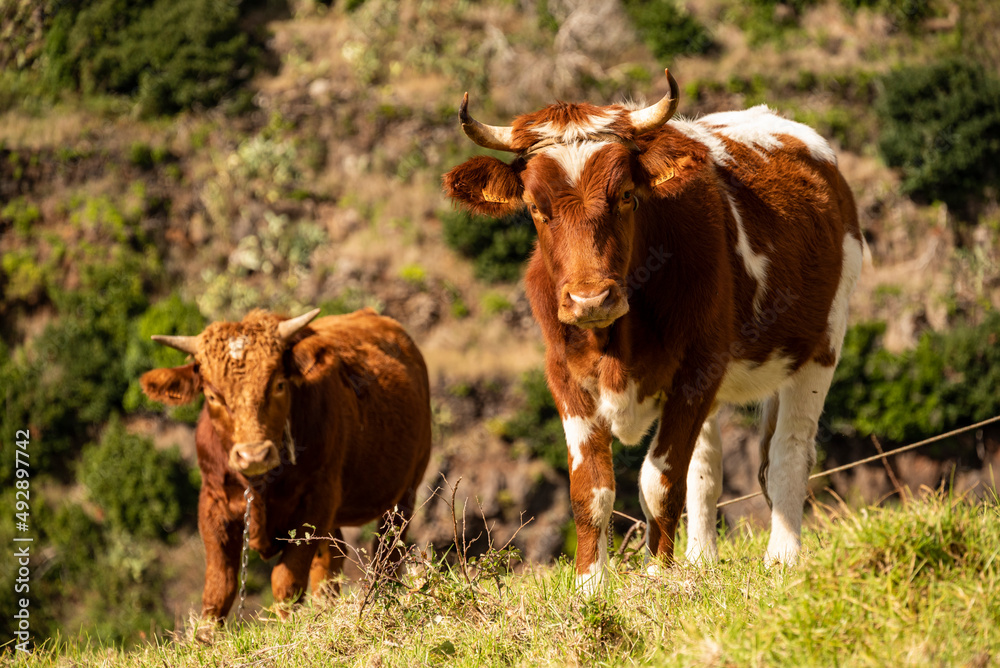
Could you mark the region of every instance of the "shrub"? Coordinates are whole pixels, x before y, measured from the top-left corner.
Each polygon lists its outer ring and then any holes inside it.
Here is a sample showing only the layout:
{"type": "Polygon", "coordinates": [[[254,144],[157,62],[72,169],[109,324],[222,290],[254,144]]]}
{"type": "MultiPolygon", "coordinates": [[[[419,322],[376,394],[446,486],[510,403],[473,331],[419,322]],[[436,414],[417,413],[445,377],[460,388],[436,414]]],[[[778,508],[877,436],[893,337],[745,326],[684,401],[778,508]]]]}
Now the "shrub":
{"type": "Polygon", "coordinates": [[[825,417],[836,430],[865,436],[874,433],[896,441],[916,440],[986,419],[1000,412],[1000,395],[995,391],[1000,384],[1000,313],[993,313],[977,326],[958,326],[948,333],[924,333],[915,349],[896,355],[888,352],[880,345],[886,326],[880,322],[857,325],[847,332],[842,355],[826,404],[825,417]]]}
{"type": "Polygon", "coordinates": [[[1000,167],[1000,80],[978,63],[955,59],[924,66],[900,69],[888,75],[883,81],[884,91],[877,103],[876,110],[882,125],[879,149],[887,163],[902,170],[904,191],[924,199],[943,201],[961,212],[969,200],[983,197],[990,187],[995,197],[1000,167]]]}
{"type": "Polygon", "coordinates": [[[897,27],[902,27],[912,32],[917,30],[923,21],[933,15],[933,2],[929,0],[840,0],[840,4],[852,14],[862,8],[866,8],[885,15],[890,18],[897,27]]]}
{"type": "Polygon", "coordinates": [[[667,61],[678,55],[689,54],[705,54],[714,47],[714,43],[708,31],[698,20],[685,10],[679,7],[674,0],[625,0],[625,8],[644,41],[658,60],[667,61]]]}
{"type": "Polygon", "coordinates": [[[45,51],[48,61],[48,81],[53,93],[67,87],[88,94],[114,94],[132,97],[144,114],[159,115],[202,106],[213,106],[251,77],[259,60],[259,49],[240,25],[241,13],[247,2],[214,2],[210,0],[88,0],[80,2],[60,4],[46,37],[45,51]]]}
{"type": "MultiPolygon", "coordinates": [[[[31,464],[54,474],[67,473],[67,461],[90,436],[92,426],[102,423],[122,407],[122,398],[129,383],[122,364],[129,337],[131,320],[146,311],[148,287],[144,272],[148,269],[142,256],[127,253],[114,262],[79,266],[79,290],[57,291],[52,295],[59,317],[25,348],[3,357],[6,362],[2,368],[7,394],[0,422],[4,434],[29,427],[36,442],[31,464]]],[[[4,461],[0,466],[0,478],[6,480],[11,472],[4,461]]]]}
{"type": "Polygon", "coordinates": [[[127,432],[119,418],[113,418],[105,430],[99,443],[92,443],[85,447],[81,456],[78,479],[86,486],[90,500],[101,509],[105,522],[111,530],[123,532],[138,538],[161,538],[174,529],[182,518],[182,504],[191,507],[197,493],[191,486],[186,467],[176,449],[165,451],[157,450],[150,439],[127,432]]]}
{"type": "Polygon", "coordinates": [[[516,280],[520,273],[521,265],[531,252],[535,237],[533,224],[526,210],[498,219],[473,215],[461,209],[440,214],[445,242],[452,248],[464,256],[473,260],[476,276],[483,280],[494,282],[516,280]]]}

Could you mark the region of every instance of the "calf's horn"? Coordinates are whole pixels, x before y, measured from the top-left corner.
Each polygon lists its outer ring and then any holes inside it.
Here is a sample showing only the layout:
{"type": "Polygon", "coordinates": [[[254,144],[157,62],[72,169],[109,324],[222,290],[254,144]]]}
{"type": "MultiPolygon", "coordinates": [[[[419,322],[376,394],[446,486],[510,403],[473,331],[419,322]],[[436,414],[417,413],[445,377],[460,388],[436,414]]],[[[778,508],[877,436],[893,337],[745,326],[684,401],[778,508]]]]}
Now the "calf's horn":
{"type": "Polygon", "coordinates": [[[669,72],[669,68],[665,70],[669,85],[669,92],[660,101],[653,105],[630,113],[630,120],[635,129],[637,134],[658,128],[667,122],[676,111],[679,103],[679,88],[677,82],[669,72]]]}
{"type": "Polygon", "coordinates": [[[180,336],[158,335],[154,335],[150,338],[156,342],[188,354],[195,355],[198,351],[198,336],[180,336]]]}
{"type": "Polygon", "coordinates": [[[291,319],[279,323],[278,328],[279,337],[284,341],[288,341],[291,337],[305,326],[319,314],[320,309],[318,308],[307,313],[291,319]]]}
{"type": "Polygon", "coordinates": [[[473,142],[483,147],[496,150],[515,152],[511,145],[512,128],[507,126],[492,126],[484,124],[471,117],[468,113],[468,93],[465,92],[460,108],[460,122],[465,133],[473,142]]]}

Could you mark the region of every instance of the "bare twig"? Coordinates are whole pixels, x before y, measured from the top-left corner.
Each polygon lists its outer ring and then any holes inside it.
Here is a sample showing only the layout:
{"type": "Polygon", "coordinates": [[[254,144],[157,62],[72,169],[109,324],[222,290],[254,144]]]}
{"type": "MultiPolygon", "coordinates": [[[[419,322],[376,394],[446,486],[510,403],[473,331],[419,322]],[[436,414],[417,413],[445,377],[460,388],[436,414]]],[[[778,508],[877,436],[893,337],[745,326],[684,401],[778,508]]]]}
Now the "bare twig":
{"type": "MultiPolygon", "coordinates": [[[[904,503],[907,501],[905,492],[886,458],[883,456],[881,461],[896,492],[904,503]]],[[[871,439],[880,455],[885,454],[879,440],[875,434],[871,434],[871,439]]]]}

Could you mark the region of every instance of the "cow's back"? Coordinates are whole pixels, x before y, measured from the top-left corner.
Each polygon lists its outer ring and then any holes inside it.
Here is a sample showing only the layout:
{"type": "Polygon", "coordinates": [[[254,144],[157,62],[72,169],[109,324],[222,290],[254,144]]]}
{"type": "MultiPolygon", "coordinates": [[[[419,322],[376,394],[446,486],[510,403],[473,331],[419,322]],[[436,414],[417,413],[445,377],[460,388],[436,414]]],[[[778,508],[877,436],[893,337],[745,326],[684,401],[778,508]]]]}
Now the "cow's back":
{"type": "Polygon", "coordinates": [[[792,371],[811,358],[826,354],[831,346],[825,334],[841,283],[854,284],[858,268],[845,266],[845,249],[854,261],[863,245],[853,197],[837,167],[836,158],[829,144],[810,127],[782,118],[762,105],[745,111],[711,114],[695,122],[672,122],[674,128],[707,144],[729,213],[728,228],[730,256],[733,267],[735,306],[733,328],[738,343],[734,357],[745,357],[757,365],[779,356],[787,360],[792,371]]]}
{"type": "Polygon", "coordinates": [[[338,426],[326,446],[342,449],[341,468],[333,473],[339,477],[341,500],[335,525],[354,525],[367,522],[393,506],[408,488],[419,484],[429,457],[431,437],[429,384],[425,362],[416,346],[396,320],[378,315],[369,308],[352,314],[322,318],[312,324],[313,336],[322,337],[326,351],[338,361],[323,386],[326,419],[333,419],[338,426]]]}

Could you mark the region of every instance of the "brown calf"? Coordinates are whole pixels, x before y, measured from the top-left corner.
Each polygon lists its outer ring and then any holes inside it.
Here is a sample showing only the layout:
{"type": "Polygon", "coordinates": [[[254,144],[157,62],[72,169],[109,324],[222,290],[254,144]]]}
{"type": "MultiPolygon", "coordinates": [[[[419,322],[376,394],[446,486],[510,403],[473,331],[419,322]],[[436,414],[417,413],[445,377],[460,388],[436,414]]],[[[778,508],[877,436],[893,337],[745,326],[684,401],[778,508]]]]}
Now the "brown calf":
{"type": "Polygon", "coordinates": [[[721,442],[715,417],[720,403],[766,402],[763,477],[773,510],[767,561],[791,563],[797,558],[806,479],[815,457],[814,436],[846,328],[848,300],[860,271],[863,246],[854,201],[828,144],[808,127],[783,119],[765,106],[668,123],[678,104],[677,84],[667,72],[671,93],[646,109],[559,103],[516,118],[510,127],[486,126],[467,115],[467,95],[460,112],[463,129],[478,145],[517,154],[510,164],[492,157],[475,157],[444,175],[445,193],[475,212],[497,216],[528,207],[539,239],[526,271],[526,291],[546,342],[546,375],[564,425],[569,451],[571,495],[578,535],[577,582],[588,591],[603,581],[607,555],[607,531],[615,490],[610,447],[613,434],[627,444],[637,444],[657,420],[659,425],[640,474],[640,500],[648,521],[647,546],[651,554],[670,562],[676,526],[686,500],[689,516],[688,559],[716,560],[716,504],[721,491],[721,442]]]}
{"type": "Polygon", "coordinates": [[[256,499],[252,505],[250,544],[265,559],[282,552],[271,576],[274,599],[284,603],[342,571],[344,555],[337,546],[321,542],[296,544],[275,541],[311,524],[314,535],[341,538],[340,527],[362,525],[397,507],[401,517],[409,516],[430,455],[431,435],[428,377],[421,353],[397,322],[367,309],[349,315],[324,317],[312,322],[318,310],[289,321],[263,311],[253,311],[238,323],[216,322],[196,337],[153,337],[158,341],[194,355],[194,361],[184,367],[148,371],[141,379],[143,390],[154,400],[175,405],[187,403],[203,392],[207,399],[196,429],[197,457],[203,480],[199,500],[199,528],[206,551],[206,573],[201,616],[223,621],[235,598],[244,523],[244,490],[251,484],[256,499]]]}

